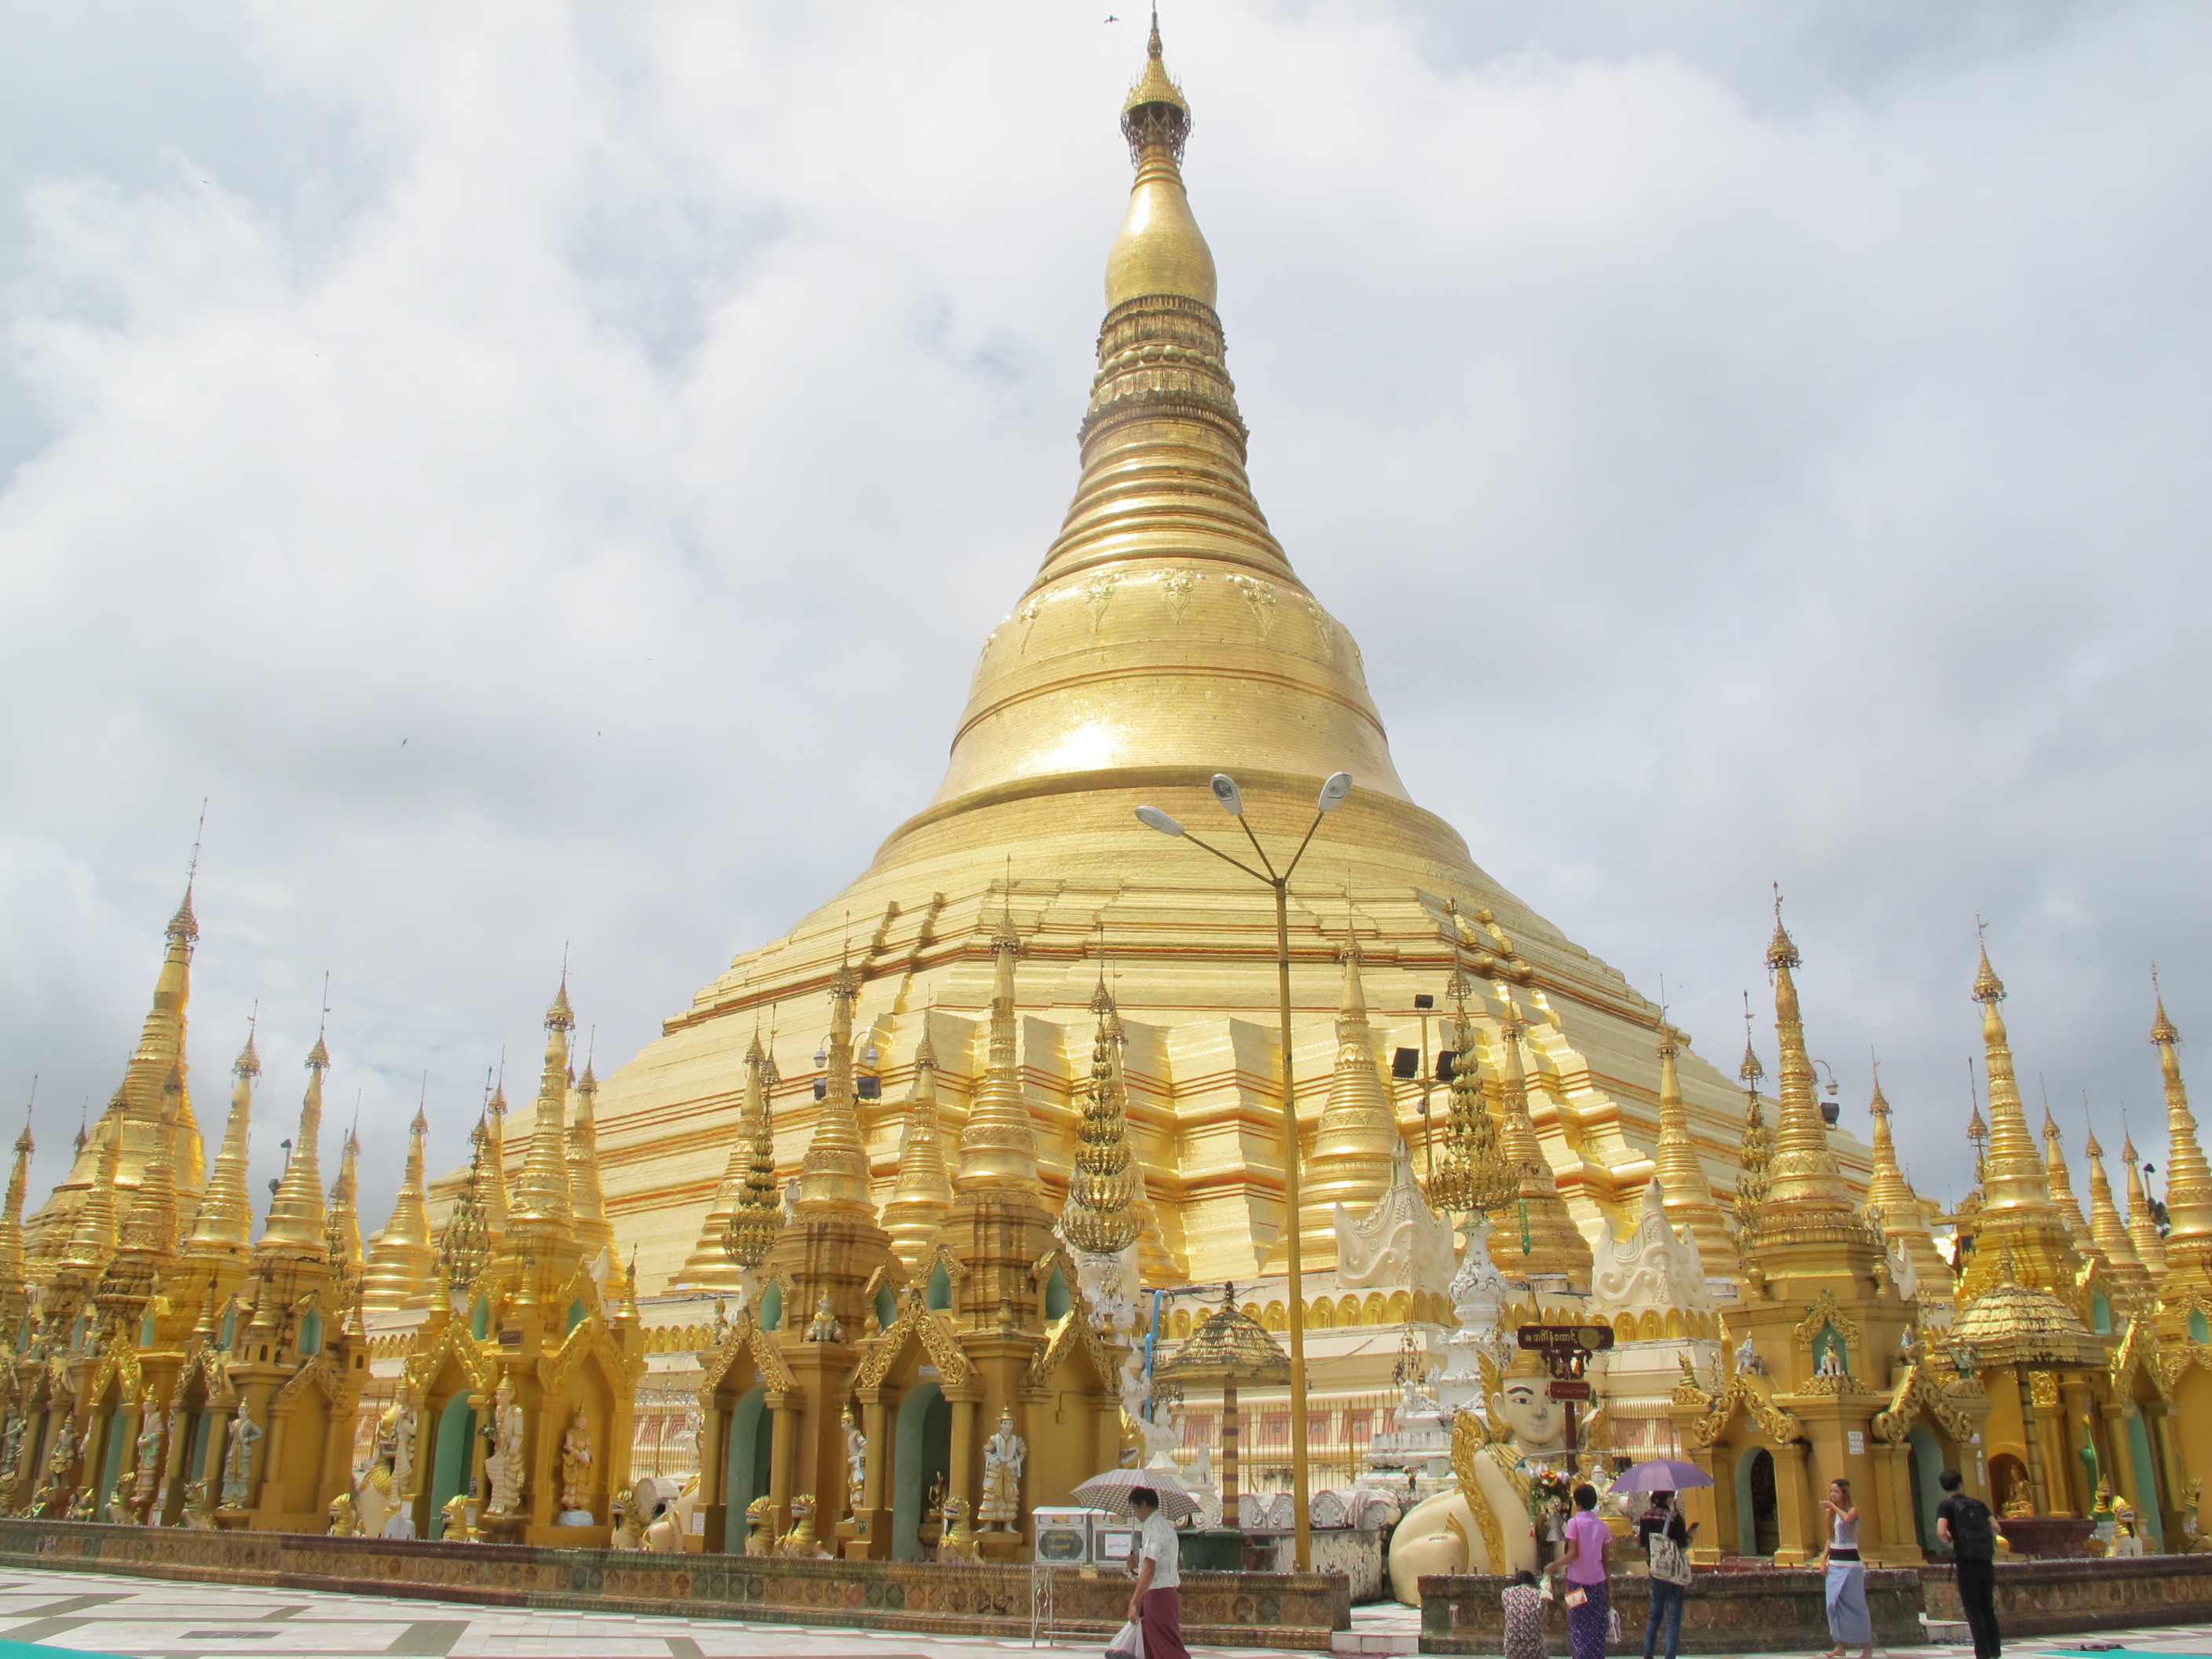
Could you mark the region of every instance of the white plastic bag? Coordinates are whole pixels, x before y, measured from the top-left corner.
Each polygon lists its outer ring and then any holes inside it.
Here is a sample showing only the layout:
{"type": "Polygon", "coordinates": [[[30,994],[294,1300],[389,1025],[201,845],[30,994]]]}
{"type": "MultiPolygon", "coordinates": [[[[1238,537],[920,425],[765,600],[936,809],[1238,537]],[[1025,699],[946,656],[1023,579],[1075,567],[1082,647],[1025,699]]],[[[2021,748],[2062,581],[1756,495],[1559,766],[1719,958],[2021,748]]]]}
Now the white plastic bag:
{"type": "Polygon", "coordinates": [[[1109,1643],[1106,1650],[1108,1659],[1145,1659],[1145,1645],[1140,1626],[1136,1620],[1126,1624],[1109,1643]]]}

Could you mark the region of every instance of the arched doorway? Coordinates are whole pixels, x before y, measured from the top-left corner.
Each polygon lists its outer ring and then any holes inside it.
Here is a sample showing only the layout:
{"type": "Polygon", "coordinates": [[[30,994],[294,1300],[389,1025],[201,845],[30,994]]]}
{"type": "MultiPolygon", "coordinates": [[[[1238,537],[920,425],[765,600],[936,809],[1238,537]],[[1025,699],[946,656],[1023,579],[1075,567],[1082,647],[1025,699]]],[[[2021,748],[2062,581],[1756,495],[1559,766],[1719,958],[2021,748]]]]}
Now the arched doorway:
{"type": "Polygon", "coordinates": [[[771,1481],[773,1413],[767,1408],[765,1388],[757,1386],[740,1396],[730,1414],[725,1487],[726,1516],[723,1547],[727,1553],[743,1554],[746,1537],[745,1512],[752,1502],[769,1493],[771,1481]]]}
{"type": "Polygon", "coordinates": [[[1908,1477],[1916,1539],[1923,1553],[1933,1553],[1940,1538],[1935,1512],[1942,1497],[1938,1478],[1946,1466],[1941,1445],[1933,1431],[1923,1424],[1916,1424],[1909,1432],[1907,1442],[1908,1477]]]}
{"type": "Polygon", "coordinates": [[[924,1557],[919,1533],[933,1486],[946,1478],[950,1468],[951,1407],[935,1382],[924,1382],[908,1389],[899,1405],[894,1443],[892,1559],[917,1561],[924,1557]]]}
{"type": "Polygon", "coordinates": [[[1779,1546],[1778,1510],[1772,1453],[1764,1449],[1752,1449],[1739,1459],[1736,1470],[1737,1510],[1739,1528],[1738,1553],[1747,1557],[1771,1557],[1779,1546]]]}
{"type": "Polygon", "coordinates": [[[428,1522],[426,1535],[433,1540],[442,1536],[445,1529],[443,1510],[447,1502],[467,1490],[471,1476],[471,1458],[477,1423],[466,1389],[459,1390],[447,1401],[439,1416],[435,1435],[432,1479],[429,1489],[428,1522]]]}

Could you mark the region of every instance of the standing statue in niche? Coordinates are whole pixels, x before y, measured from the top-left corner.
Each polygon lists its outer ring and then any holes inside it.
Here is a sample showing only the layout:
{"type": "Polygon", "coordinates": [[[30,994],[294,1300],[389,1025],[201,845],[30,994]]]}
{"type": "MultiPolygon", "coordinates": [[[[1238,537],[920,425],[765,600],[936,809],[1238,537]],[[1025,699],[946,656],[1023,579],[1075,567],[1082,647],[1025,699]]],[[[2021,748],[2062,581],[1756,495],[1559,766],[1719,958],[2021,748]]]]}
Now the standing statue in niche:
{"type": "Polygon", "coordinates": [[[848,1402],[842,1410],[842,1419],[845,1439],[848,1487],[847,1505],[848,1516],[856,1516],[865,1496],[866,1465],[868,1439],[856,1423],[852,1406],[848,1402]]]}
{"type": "Polygon", "coordinates": [[[492,1421],[494,1449],[485,1460],[485,1474],[490,1488],[487,1514],[505,1515],[515,1511],[522,1495],[524,1471],[523,1455],[524,1411],[516,1401],[511,1379],[502,1378],[495,1392],[492,1421]]]}
{"type": "Polygon", "coordinates": [[[227,1509],[245,1508],[251,1500],[255,1447],[263,1437],[263,1430],[253,1421],[249,1401],[240,1399],[234,1413],[223,1466],[221,1506],[227,1509]]]}
{"type": "Polygon", "coordinates": [[[415,1495],[415,1462],[419,1419],[411,1396],[404,1382],[386,1417],[391,1437],[387,1450],[392,1460],[393,1484],[397,1494],[404,1500],[415,1495]]]}
{"type": "Polygon", "coordinates": [[[589,1524],[588,1501],[591,1491],[592,1454],[590,1432],[582,1407],[577,1408],[563,1437],[561,1453],[563,1523],[569,1523],[568,1516],[580,1514],[587,1517],[582,1524],[589,1524]]]}
{"type": "Polygon", "coordinates": [[[162,1459],[169,1426],[157,1401],[149,1397],[142,1407],[142,1429],[137,1437],[136,1451],[136,1474],[129,1505],[133,1522],[150,1521],[149,1512],[160,1486],[162,1459]]]}
{"type": "Polygon", "coordinates": [[[1019,1488],[1026,1450],[1025,1443],[1016,1434],[1010,1408],[1003,1409],[996,1432],[986,1442],[983,1491],[975,1517],[986,1531],[1013,1531],[1019,1514],[1019,1488]]]}

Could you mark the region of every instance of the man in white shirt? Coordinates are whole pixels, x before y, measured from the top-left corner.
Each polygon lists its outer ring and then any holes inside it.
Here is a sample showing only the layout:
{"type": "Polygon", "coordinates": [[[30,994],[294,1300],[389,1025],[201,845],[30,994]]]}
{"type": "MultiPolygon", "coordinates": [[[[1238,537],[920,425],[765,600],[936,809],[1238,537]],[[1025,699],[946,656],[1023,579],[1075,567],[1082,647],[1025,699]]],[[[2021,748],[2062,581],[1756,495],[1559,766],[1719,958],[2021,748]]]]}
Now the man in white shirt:
{"type": "Polygon", "coordinates": [[[1127,1615],[1141,1626],[1146,1659],[1190,1659],[1180,1629],[1180,1539],[1174,1527],[1160,1511],[1157,1494],[1150,1488],[1132,1488],[1129,1496],[1133,1512],[1139,1522],[1138,1577],[1127,1615]]]}

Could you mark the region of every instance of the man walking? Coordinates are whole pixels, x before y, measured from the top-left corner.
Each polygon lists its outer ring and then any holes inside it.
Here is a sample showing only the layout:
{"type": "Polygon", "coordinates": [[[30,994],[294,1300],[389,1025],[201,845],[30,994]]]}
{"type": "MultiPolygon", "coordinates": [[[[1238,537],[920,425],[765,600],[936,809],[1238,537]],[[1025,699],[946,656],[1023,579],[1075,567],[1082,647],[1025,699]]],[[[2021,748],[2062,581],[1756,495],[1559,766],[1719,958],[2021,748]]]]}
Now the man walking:
{"type": "Polygon", "coordinates": [[[1157,1493],[1148,1487],[1132,1488],[1128,1497],[1133,1516],[1139,1522],[1139,1570],[1128,1608],[1128,1620],[1140,1625],[1146,1659],[1190,1659],[1180,1627],[1180,1539],[1174,1527],[1159,1511],[1157,1493]]]}
{"type": "Polygon", "coordinates": [[[2002,1646],[1994,1605],[1995,1526],[1990,1508],[1982,1500],[1963,1492],[1963,1477],[1957,1470],[1945,1470],[1938,1481],[1946,1494],[1936,1510],[1939,1535],[1953,1547],[1957,1587],[1978,1659],[1999,1659],[2002,1646]]]}

